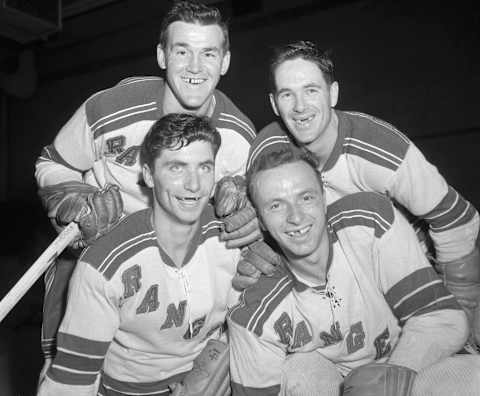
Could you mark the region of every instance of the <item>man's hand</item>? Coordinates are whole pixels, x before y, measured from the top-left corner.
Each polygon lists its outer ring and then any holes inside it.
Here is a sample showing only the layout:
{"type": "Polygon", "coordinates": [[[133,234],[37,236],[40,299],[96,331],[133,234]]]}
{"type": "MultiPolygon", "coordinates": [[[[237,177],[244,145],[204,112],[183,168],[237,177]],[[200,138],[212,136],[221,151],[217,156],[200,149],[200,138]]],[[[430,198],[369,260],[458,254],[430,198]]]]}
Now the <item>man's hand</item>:
{"type": "Polygon", "coordinates": [[[123,210],[123,204],[118,186],[108,185],[101,190],[88,184],[72,181],[45,187],[39,190],[39,194],[42,201],[55,228],[60,231],[72,221],[78,223],[82,234],[81,239],[77,240],[73,243],[73,248],[83,248],[101,236],[105,234],[120,220],[123,210]]]}
{"type": "Polygon", "coordinates": [[[227,248],[233,248],[242,247],[262,238],[262,234],[259,225],[255,210],[248,198],[247,193],[245,178],[241,176],[224,176],[217,184],[214,196],[215,209],[217,216],[224,221],[224,230],[219,239],[226,241],[227,248]]]}
{"type": "Polygon", "coordinates": [[[278,267],[283,267],[281,256],[274,251],[268,244],[263,241],[256,241],[242,250],[242,257],[237,266],[237,272],[232,281],[233,287],[238,290],[242,290],[256,283],[259,277],[263,274],[267,276],[272,275],[278,267]]]}
{"type": "Polygon", "coordinates": [[[389,396],[393,395],[400,396],[410,396],[412,391],[413,383],[416,375],[415,371],[406,367],[384,363],[370,363],[352,370],[345,378],[343,396],[368,396],[372,395],[379,396],[389,396]]]}
{"type": "Polygon", "coordinates": [[[441,275],[447,288],[455,296],[467,315],[471,329],[471,334],[476,344],[480,346],[480,254],[477,247],[469,254],[459,259],[444,263],[437,263],[437,268],[441,275]]]}

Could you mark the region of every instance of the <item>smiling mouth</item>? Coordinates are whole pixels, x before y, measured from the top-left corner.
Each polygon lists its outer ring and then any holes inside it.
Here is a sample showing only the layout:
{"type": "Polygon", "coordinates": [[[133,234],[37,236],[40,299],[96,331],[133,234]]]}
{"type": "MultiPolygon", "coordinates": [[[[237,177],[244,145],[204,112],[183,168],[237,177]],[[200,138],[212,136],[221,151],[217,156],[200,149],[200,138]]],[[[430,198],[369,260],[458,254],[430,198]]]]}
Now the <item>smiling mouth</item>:
{"type": "Polygon", "coordinates": [[[183,204],[192,206],[196,205],[200,202],[201,198],[202,197],[181,197],[177,196],[176,199],[183,204]]]}
{"type": "Polygon", "coordinates": [[[188,84],[195,85],[199,85],[206,81],[206,79],[204,78],[199,78],[181,77],[182,81],[188,84]]]}
{"type": "Polygon", "coordinates": [[[313,119],[315,115],[311,115],[307,117],[297,118],[293,118],[293,120],[296,126],[300,128],[304,128],[308,126],[313,119]]]}
{"type": "Polygon", "coordinates": [[[286,232],[286,234],[290,237],[294,238],[303,236],[309,232],[312,226],[310,225],[307,226],[297,230],[293,231],[286,232]]]}

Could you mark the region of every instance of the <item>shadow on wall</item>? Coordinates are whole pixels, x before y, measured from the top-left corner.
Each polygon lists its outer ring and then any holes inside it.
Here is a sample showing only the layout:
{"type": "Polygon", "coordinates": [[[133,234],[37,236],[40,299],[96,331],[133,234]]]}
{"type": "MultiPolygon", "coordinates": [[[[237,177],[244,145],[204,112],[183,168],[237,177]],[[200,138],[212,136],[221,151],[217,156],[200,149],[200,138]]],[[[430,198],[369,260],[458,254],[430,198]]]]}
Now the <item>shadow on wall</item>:
{"type": "MultiPolygon", "coordinates": [[[[40,345],[40,340],[44,286],[42,277],[30,289],[4,319],[0,325],[0,395],[5,396],[29,396],[35,394],[38,376],[43,362],[40,345]]],[[[55,233],[39,204],[35,206],[18,203],[0,204],[0,211],[3,215],[3,224],[6,226],[3,233],[0,255],[0,295],[1,299],[9,291],[55,237],[55,233]]]]}

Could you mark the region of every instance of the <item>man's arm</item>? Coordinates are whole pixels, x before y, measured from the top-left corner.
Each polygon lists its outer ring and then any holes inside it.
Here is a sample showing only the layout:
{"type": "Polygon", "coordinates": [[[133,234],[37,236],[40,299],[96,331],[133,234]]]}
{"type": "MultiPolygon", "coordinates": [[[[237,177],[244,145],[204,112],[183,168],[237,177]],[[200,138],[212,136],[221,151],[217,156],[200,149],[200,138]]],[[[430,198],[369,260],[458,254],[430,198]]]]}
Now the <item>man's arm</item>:
{"type": "Polygon", "coordinates": [[[95,158],[93,138],[93,134],[88,125],[85,110],[85,102],[75,113],[59,132],[55,138],[53,144],[45,147],[36,162],[35,167],[35,177],[39,187],[51,186],[63,182],[77,181],[82,182],[82,173],[92,168],[95,158]]]}
{"type": "Polygon", "coordinates": [[[285,352],[275,344],[267,341],[232,320],[229,320],[230,352],[230,366],[232,393],[233,396],[256,396],[260,395],[269,396],[277,396],[280,390],[281,367],[285,359],[285,352]]]}
{"type": "Polygon", "coordinates": [[[476,246],[479,229],[479,215],[476,209],[446,182],[435,167],[427,161],[423,155],[411,141],[403,161],[392,179],[392,183],[388,190],[389,194],[413,214],[423,219],[428,223],[429,231],[435,250],[436,270],[442,274],[442,278],[446,286],[457,299],[468,316],[473,335],[477,338],[476,342],[480,342],[480,324],[474,319],[480,310],[480,255],[476,246]]]}
{"type": "Polygon", "coordinates": [[[88,264],[80,261],[77,265],[71,280],[66,312],[58,333],[57,344],[57,354],[44,380],[40,383],[38,396],[70,396],[95,396],[98,383],[98,378],[105,356],[119,324],[119,316],[115,294],[104,280],[103,276],[88,264]]]}
{"type": "Polygon", "coordinates": [[[402,327],[401,336],[390,357],[389,363],[405,366],[417,371],[437,361],[458,351],[464,344],[468,335],[468,328],[465,314],[461,309],[454,296],[450,294],[426,258],[413,230],[404,218],[397,211],[395,219],[391,227],[378,242],[376,270],[381,288],[387,301],[402,327]]]}
{"type": "Polygon", "coordinates": [[[424,156],[414,144],[410,142],[408,149],[402,162],[387,188],[387,193],[414,215],[423,219],[429,224],[429,233],[435,246],[436,259],[440,262],[447,262],[461,258],[471,253],[474,249],[479,230],[479,216],[476,209],[446,182],[435,166],[428,162],[424,156]]]}

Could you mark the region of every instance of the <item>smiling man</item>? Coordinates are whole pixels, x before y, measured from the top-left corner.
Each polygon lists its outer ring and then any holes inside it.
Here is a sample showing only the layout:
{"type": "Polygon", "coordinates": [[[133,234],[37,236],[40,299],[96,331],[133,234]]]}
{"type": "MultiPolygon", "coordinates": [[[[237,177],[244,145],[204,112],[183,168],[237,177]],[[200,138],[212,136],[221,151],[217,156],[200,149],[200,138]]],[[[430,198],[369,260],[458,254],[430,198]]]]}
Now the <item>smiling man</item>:
{"type": "Polygon", "coordinates": [[[385,196],[371,192],[361,192],[345,196],[326,208],[323,186],[316,161],[309,152],[285,145],[280,150],[262,154],[247,174],[249,192],[263,227],[275,241],[285,257],[284,266],[280,267],[270,276],[261,276],[258,282],[243,291],[238,304],[229,312],[229,323],[232,387],[234,396],[303,395],[339,396],[343,385],[344,395],[409,396],[414,389],[414,395],[474,395],[480,382],[480,360],[479,356],[450,357],[463,346],[469,333],[466,317],[453,295],[448,292],[424,255],[413,230],[385,196]],[[458,393],[452,392],[465,373],[465,379],[458,393]],[[468,365],[472,367],[467,374],[463,371],[468,365]]]}
{"type": "MultiPolygon", "coordinates": [[[[151,125],[163,115],[173,112],[209,116],[222,138],[222,145],[216,158],[216,181],[226,175],[244,174],[250,145],[256,134],[251,122],[216,86],[229,67],[230,57],[228,28],[218,9],[193,1],[176,1],[162,21],[159,43],[156,49],[158,64],[165,72],[166,80],[156,76],[127,78],[113,87],[98,92],[85,101],[60,131],[51,145],[45,147],[37,161],[35,174],[42,200],[55,227],[59,230],[71,221],[77,221],[83,234],[74,246],[82,248],[111,227],[122,215],[146,208],[149,204],[150,190],[140,181],[142,172],[139,157],[140,146],[151,125]],[[97,216],[82,216],[86,213],[97,214],[97,210],[107,211],[97,216]],[[99,208],[90,204],[94,200],[99,208]],[[118,186],[110,189],[109,184],[118,186]]],[[[61,265],[55,266],[47,273],[42,336],[42,347],[47,360],[54,356],[56,332],[64,311],[64,302],[68,281],[74,266],[74,260],[65,256],[61,265]]],[[[246,244],[259,237],[259,232],[250,234],[251,228],[234,236],[246,244]]],[[[255,226],[254,216],[248,216],[255,226]]]]}
{"type": "Polygon", "coordinates": [[[336,110],[339,93],[339,82],[335,80],[334,65],[329,53],[321,50],[313,42],[299,41],[278,47],[270,63],[271,90],[270,99],[273,110],[280,120],[269,124],[259,133],[252,146],[248,167],[264,153],[290,143],[306,148],[317,158],[325,193],[325,200],[329,205],[346,195],[362,191],[373,191],[389,197],[409,212],[408,216],[425,226],[434,249],[428,253],[447,286],[456,297],[469,316],[473,341],[480,343],[480,257],[476,242],[479,230],[479,215],[476,209],[455,190],[407,137],[387,122],[364,113],[336,110]]]}
{"type": "Polygon", "coordinates": [[[39,390],[39,396],[87,396],[100,395],[170,395],[170,385],[179,383],[192,368],[193,362],[210,339],[217,339],[221,334],[228,306],[238,297],[232,291],[231,282],[240,254],[238,249],[228,249],[218,239],[220,222],[215,218],[209,200],[214,184],[214,162],[221,140],[219,133],[211,126],[207,118],[173,113],[164,117],[154,124],[141,148],[144,181],[153,193],[153,206],[126,217],[106,235],[100,238],[83,251],[71,280],[66,313],[59,330],[58,352],[39,390]]]}

